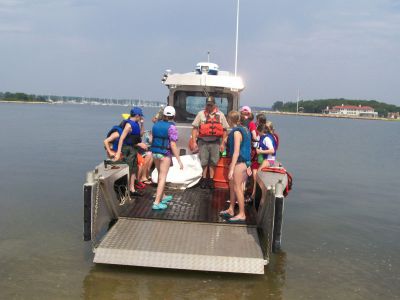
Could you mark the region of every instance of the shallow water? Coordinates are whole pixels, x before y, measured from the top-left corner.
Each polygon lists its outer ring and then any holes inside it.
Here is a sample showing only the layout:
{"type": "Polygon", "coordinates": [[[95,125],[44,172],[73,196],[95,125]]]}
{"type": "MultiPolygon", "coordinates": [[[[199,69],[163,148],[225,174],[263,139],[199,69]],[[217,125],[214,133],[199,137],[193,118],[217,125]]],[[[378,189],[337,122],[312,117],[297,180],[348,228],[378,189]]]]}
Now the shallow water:
{"type": "MultiPolygon", "coordinates": [[[[127,108],[106,106],[0,104],[0,158],[0,299],[181,299],[194,298],[217,299],[400,299],[400,199],[399,195],[400,143],[400,122],[342,120],[287,116],[270,116],[280,135],[279,158],[294,176],[294,187],[285,204],[283,239],[283,252],[274,256],[264,276],[258,276],[100,265],[93,265],[90,243],[82,241],[83,215],[82,187],[86,173],[103,159],[102,141],[108,129],[119,122],[121,113],[126,112],[127,108]]],[[[155,109],[145,109],[145,115],[151,117],[155,109]]]]}

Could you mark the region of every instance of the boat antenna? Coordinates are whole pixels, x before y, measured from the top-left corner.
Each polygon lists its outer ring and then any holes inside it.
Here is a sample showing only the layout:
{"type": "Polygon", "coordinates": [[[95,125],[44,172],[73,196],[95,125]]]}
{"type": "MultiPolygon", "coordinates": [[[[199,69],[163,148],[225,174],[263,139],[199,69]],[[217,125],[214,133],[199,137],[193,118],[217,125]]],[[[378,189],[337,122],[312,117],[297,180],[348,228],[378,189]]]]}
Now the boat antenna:
{"type": "Polygon", "coordinates": [[[205,86],[203,89],[203,91],[207,99],[209,96],[209,94],[205,86]]]}
{"type": "Polygon", "coordinates": [[[240,0],[237,0],[237,8],[236,25],[236,36],[235,59],[235,77],[237,74],[237,66],[238,48],[238,43],[239,25],[239,8],[240,0]]]}
{"type": "Polygon", "coordinates": [[[209,52],[208,50],[207,55],[208,62],[210,62],[210,50],[209,52]]]}

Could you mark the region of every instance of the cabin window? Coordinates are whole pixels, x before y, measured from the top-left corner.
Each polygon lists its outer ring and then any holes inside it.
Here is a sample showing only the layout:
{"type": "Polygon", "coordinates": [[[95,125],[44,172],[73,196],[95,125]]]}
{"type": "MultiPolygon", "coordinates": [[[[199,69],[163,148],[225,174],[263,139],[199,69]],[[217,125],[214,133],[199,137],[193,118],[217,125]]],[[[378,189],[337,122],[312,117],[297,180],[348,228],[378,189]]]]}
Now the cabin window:
{"type": "MultiPolygon", "coordinates": [[[[179,91],[174,93],[174,106],[176,110],[176,116],[175,120],[178,122],[193,122],[196,116],[199,111],[205,109],[206,99],[207,98],[203,92],[197,92],[179,91]]],[[[226,93],[209,93],[210,96],[214,96],[216,104],[221,112],[222,111],[225,115],[232,110],[233,104],[233,95],[226,93]]]]}

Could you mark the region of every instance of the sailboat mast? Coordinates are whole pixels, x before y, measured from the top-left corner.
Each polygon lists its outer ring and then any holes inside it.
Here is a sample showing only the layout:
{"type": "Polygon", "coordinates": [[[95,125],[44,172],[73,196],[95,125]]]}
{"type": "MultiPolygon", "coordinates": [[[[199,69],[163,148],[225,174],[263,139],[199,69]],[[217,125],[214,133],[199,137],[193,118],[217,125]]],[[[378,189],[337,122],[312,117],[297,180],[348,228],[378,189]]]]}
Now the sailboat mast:
{"type": "Polygon", "coordinates": [[[299,89],[298,89],[297,93],[298,91],[297,96],[297,109],[296,111],[298,114],[299,110],[299,105],[298,107],[300,96],[300,91],[299,89]]]}

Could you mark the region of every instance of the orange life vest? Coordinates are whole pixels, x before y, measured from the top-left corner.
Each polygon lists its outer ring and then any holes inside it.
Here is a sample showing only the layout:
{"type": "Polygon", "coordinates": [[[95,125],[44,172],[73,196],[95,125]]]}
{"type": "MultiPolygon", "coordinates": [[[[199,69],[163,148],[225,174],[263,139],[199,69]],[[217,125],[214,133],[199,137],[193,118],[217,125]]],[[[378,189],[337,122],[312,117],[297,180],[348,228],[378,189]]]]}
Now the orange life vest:
{"type": "Polygon", "coordinates": [[[204,112],[206,119],[205,123],[200,124],[199,131],[199,137],[206,137],[210,136],[221,137],[223,136],[224,130],[223,126],[221,122],[220,114],[217,113],[218,111],[215,112],[213,116],[212,116],[205,110],[204,112]]]}

